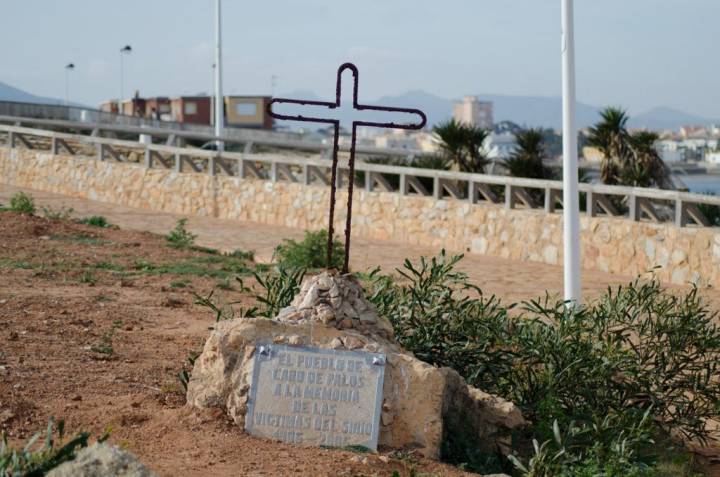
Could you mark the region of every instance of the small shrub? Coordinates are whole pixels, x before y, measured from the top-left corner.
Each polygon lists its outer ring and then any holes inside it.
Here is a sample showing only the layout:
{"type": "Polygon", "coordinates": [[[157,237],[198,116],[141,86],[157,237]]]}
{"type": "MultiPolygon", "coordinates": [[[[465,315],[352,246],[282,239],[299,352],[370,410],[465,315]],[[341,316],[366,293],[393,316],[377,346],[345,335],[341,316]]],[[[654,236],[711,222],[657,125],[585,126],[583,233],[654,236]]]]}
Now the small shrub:
{"type": "MultiPolygon", "coordinates": [[[[318,269],[327,267],[327,247],[328,233],[325,229],[318,231],[306,231],[303,241],[298,242],[294,240],[287,239],[275,249],[275,258],[278,264],[287,269],[318,269]]],[[[344,246],[340,241],[333,239],[333,251],[331,259],[330,267],[339,269],[342,268],[344,260],[344,246]]]]}
{"type": "Polygon", "coordinates": [[[18,192],[11,198],[10,207],[11,211],[28,215],[32,215],[36,213],[36,208],[33,197],[23,192],[18,192]]]}
{"type": "Polygon", "coordinates": [[[183,218],[178,220],[174,229],[165,237],[172,247],[180,249],[185,249],[193,246],[197,236],[186,230],[187,219],[183,218]]]}
{"type": "Polygon", "coordinates": [[[91,216],[78,219],[78,223],[97,227],[104,228],[108,228],[112,226],[107,220],[104,216],[91,216]]]}
{"type": "MultiPolygon", "coordinates": [[[[36,477],[44,475],[52,469],[63,463],[74,459],[78,450],[88,446],[89,433],[84,432],[80,433],[74,438],[63,444],[64,434],[64,421],[59,421],[55,432],[54,419],[50,418],[43,445],[36,449],[36,444],[42,433],[36,433],[22,449],[11,448],[4,433],[0,445],[0,476],[5,477],[17,476],[36,477]],[[57,432],[57,442],[54,437],[57,432]]],[[[107,436],[103,436],[99,441],[104,441],[107,436]]]]}
{"type": "Polygon", "coordinates": [[[269,318],[273,318],[284,308],[288,307],[299,290],[306,272],[304,269],[294,269],[288,270],[280,266],[276,271],[261,275],[255,271],[254,276],[260,287],[260,292],[245,286],[242,278],[237,278],[243,292],[249,292],[252,296],[260,305],[256,312],[257,316],[269,318]]]}
{"type": "Polygon", "coordinates": [[[95,285],[97,280],[92,272],[88,270],[87,270],[82,273],[82,274],[80,278],[80,283],[89,284],[87,285],[93,286],[95,285]]]}
{"type": "Polygon", "coordinates": [[[63,206],[56,210],[49,206],[42,208],[43,216],[51,220],[60,220],[64,221],[69,220],[75,210],[72,208],[67,208],[63,206]]]}
{"type": "MultiPolygon", "coordinates": [[[[403,282],[375,271],[367,278],[370,301],[392,322],[398,341],[419,358],[434,365],[454,367],[470,384],[517,403],[532,425],[515,443],[521,451],[524,442],[535,439],[535,457],[525,455],[526,476],[654,475],[673,452],[680,453],[682,445],[672,450],[674,436],[706,442],[715,436],[707,424],[720,418],[720,382],[715,378],[720,371],[720,329],[717,324],[717,314],[709,311],[694,289],[683,294],[667,293],[655,279],[608,290],[601,298],[572,309],[550,298],[524,303],[519,313],[512,316],[507,311],[515,305],[505,306],[493,297],[487,298],[465,276],[454,269],[461,256],[448,258],[444,253],[438,258],[420,260],[419,267],[407,261],[400,273],[403,282]],[[559,440],[559,429],[567,429],[566,435],[559,440]]],[[[485,455],[478,459],[476,446],[462,450],[462,442],[453,442],[441,457],[479,473],[493,472],[485,455]]]]}
{"type": "Polygon", "coordinates": [[[183,280],[176,280],[170,282],[170,287],[173,288],[183,288],[187,287],[188,283],[187,281],[183,280]]]}
{"type": "Polygon", "coordinates": [[[227,256],[240,259],[252,262],[255,258],[255,252],[253,251],[234,250],[233,252],[227,254],[227,256]]]}

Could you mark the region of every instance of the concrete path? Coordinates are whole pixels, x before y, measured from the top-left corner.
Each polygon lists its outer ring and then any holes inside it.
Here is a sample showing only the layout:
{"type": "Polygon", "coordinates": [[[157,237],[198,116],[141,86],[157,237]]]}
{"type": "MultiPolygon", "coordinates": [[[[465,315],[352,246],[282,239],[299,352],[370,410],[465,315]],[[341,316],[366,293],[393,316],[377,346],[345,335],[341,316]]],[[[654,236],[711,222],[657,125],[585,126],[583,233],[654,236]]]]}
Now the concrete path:
{"type": "MultiPolygon", "coordinates": [[[[472,279],[487,295],[496,294],[505,300],[520,301],[544,296],[546,290],[552,294],[560,294],[562,290],[562,267],[530,262],[523,262],[467,253],[459,268],[469,274],[472,279]]],[[[198,244],[226,251],[238,250],[254,250],[259,261],[270,261],[275,247],[285,239],[300,239],[303,235],[303,230],[245,222],[202,217],[189,217],[187,229],[198,235],[198,244]]],[[[182,216],[65,196],[0,184],[0,204],[7,205],[13,194],[21,190],[34,196],[39,210],[45,205],[58,210],[62,206],[74,208],[74,217],[102,215],[110,222],[123,228],[148,231],[160,234],[166,234],[182,216]]],[[[353,238],[351,269],[362,271],[379,266],[388,271],[400,266],[406,257],[414,260],[423,255],[430,256],[437,254],[439,250],[389,242],[371,241],[353,238]]],[[[611,285],[626,283],[634,278],[613,275],[596,271],[584,271],[583,284],[586,296],[595,296],[611,285]]]]}

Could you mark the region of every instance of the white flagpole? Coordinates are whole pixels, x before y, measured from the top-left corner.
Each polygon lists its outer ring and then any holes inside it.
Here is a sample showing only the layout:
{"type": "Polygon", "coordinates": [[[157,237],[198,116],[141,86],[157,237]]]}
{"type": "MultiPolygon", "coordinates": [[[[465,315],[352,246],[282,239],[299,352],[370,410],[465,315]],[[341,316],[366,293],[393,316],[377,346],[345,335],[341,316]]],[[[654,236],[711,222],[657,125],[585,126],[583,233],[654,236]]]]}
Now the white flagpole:
{"type": "MultiPolygon", "coordinates": [[[[214,107],[215,118],[214,122],[215,130],[215,136],[222,136],[224,125],[224,104],[222,90],[222,61],[221,38],[221,0],[216,0],[215,33],[215,96],[214,107]]],[[[217,142],[217,150],[222,151],[225,145],[219,140],[217,142]]]]}
{"type": "Polygon", "coordinates": [[[574,17],[573,0],[562,0],[562,78],[563,100],[563,184],[564,250],[564,296],[566,300],[579,303],[581,299],[580,258],[580,240],[577,143],[575,70],[574,17]]]}

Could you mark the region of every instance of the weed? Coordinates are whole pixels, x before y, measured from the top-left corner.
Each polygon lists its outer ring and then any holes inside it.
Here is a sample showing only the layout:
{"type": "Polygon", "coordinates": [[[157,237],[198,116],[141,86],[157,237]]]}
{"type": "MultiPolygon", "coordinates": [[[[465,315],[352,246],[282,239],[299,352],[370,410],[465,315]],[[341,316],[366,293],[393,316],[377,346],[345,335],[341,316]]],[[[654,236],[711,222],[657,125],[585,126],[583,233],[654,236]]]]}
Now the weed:
{"type": "Polygon", "coordinates": [[[113,343],[112,343],[114,334],[116,330],[121,327],[123,323],[122,320],[115,320],[110,330],[105,333],[101,338],[99,343],[91,347],[92,351],[109,356],[112,356],[114,353],[113,343]]]}
{"type": "Polygon", "coordinates": [[[60,220],[64,221],[69,220],[75,210],[72,208],[67,208],[63,206],[56,210],[49,206],[41,208],[44,216],[44,217],[53,220],[60,220]]]}
{"type": "Polygon", "coordinates": [[[170,282],[170,287],[175,288],[186,288],[189,283],[188,281],[184,280],[176,280],[170,282]]]}
{"type": "Polygon", "coordinates": [[[255,258],[255,252],[253,251],[234,250],[234,251],[227,254],[227,256],[251,262],[253,262],[255,258]]]}
{"type": "Polygon", "coordinates": [[[201,352],[190,352],[187,358],[187,366],[183,366],[183,368],[178,375],[179,380],[185,393],[187,392],[187,387],[189,382],[190,376],[190,370],[191,372],[195,362],[199,356],[201,352]]]}
{"type": "Polygon", "coordinates": [[[36,208],[35,203],[33,197],[23,192],[18,192],[11,198],[9,210],[19,213],[28,215],[32,215],[36,213],[36,208]]]}
{"type": "MultiPolygon", "coordinates": [[[[287,239],[282,244],[277,246],[274,253],[274,257],[279,265],[283,266],[286,269],[305,269],[310,270],[323,268],[327,266],[327,245],[328,233],[325,229],[316,232],[306,231],[303,240],[299,242],[287,239]]],[[[334,239],[333,242],[333,252],[330,267],[339,269],[342,268],[344,259],[344,247],[342,243],[334,239]]]]}
{"type": "MultiPolygon", "coordinates": [[[[63,444],[64,434],[64,421],[60,419],[55,430],[55,420],[50,417],[43,445],[33,451],[34,446],[41,437],[41,433],[35,434],[26,445],[19,449],[11,448],[4,433],[0,445],[0,476],[6,477],[15,476],[37,477],[44,475],[52,469],[63,463],[74,459],[78,450],[88,446],[89,433],[83,432],[63,444]],[[53,437],[57,433],[58,442],[53,437]]],[[[99,441],[104,441],[108,436],[102,436],[99,441]]]]}
{"type": "Polygon", "coordinates": [[[290,305],[293,299],[300,289],[305,273],[305,269],[293,269],[287,270],[282,267],[278,267],[277,271],[262,275],[256,272],[252,273],[260,286],[261,291],[259,292],[252,288],[245,287],[243,280],[238,277],[237,279],[243,292],[250,293],[255,300],[261,304],[261,308],[256,310],[258,315],[268,318],[272,318],[276,316],[280,310],[290,305]]]}
{"type": "Polygon", "coordinates": [[[91,271],[87,270],[85,270],[82,274],[80,278],[80,283],[89,284],[90,286],[94,286],[95,285],[97,281],[94,275],[91,271]]]}
{"type": "Polygon", "coordinates": [[[187,219],[183,218],[178,220],[174,229],[165,237],[172,247],[180,249],[187,249],[194,245],[195,240],[197,236],[187,231],[186,227],[187,219]]]}
{"type": "Polygon", "coordinates": [[[103,228],[108,228],[113,227],[107,220],[104,216],[88,216],[90,217],[85,217],[77,220],[77,223],[82,224],[103,228]]]}

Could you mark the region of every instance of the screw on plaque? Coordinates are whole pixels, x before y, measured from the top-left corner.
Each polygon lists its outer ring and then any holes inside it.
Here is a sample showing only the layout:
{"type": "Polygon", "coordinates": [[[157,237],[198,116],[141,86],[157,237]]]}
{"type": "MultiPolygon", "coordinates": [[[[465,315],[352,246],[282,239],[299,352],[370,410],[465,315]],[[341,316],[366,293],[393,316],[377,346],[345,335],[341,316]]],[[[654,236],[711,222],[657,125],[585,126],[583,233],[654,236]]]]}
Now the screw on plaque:
{"type": "Polygon", "coordinates": [[[383,357],[377,356],[373,356],[371,361],[373,365],[377,366],[381,366],[385,365],[385,360],[383,357]]]}
{"type": "Polygon", "coordinates": [[[419,119],[418,123],[401,124],[390,122],[353,121],[349,162],[348,196],[345,235],[345,253],[342,273],[347,273],[349,268],[350,241],[355,160],[357,128],[361,126],[395,129],[414,130],[420,130],[427,124],[425,113],[416,109],[363,105],[358,103],[358,91],[359,73],[357,67],[351,63],[345,63],[339,67],[337,74],[336,93],[335,102],[273,98],[267,107],[268,114],[275,119],[331,124],[334,128],[334,136],[332,153],[331,184],[327,246],[327,267],[331,268],[333,247],[335,200],[337,185],[337,173],[339,142],[340,121],[336,119],[298,115],[282,115],[273,112],[272,108],[273,104],[291,104],[305,106],[320,106],[333,110],[339,108],[341,104],[341,79],[343,71],[348,70],[352,72],[354,81],[353,90],[353,110],[358,111],[373,111],[395,113],[401,113],[417,115],[419,119]]]}
{"type": "Polygon", "coordinates": [[[269,346],[261,345],[258,351],[261,356],[270,356],[271,351],[269,346]]]}

